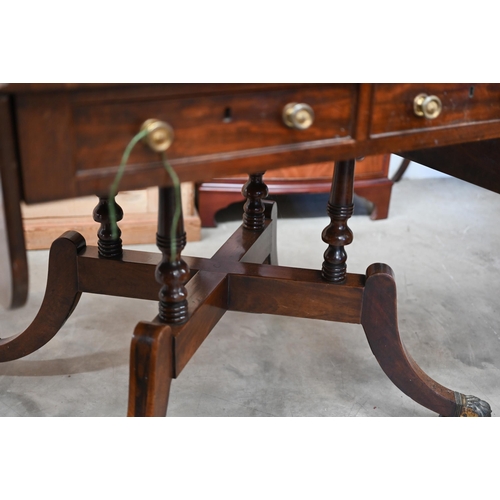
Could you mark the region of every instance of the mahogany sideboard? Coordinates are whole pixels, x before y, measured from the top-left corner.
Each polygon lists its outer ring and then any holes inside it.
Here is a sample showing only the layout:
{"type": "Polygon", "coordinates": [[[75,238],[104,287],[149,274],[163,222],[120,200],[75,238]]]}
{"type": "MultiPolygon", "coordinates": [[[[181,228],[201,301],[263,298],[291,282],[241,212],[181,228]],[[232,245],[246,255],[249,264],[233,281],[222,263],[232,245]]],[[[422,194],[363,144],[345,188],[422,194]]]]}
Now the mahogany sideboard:
{"type": "MultiPolygon", "coordinates": [[[[369,216],[373,220],[384,219],[388,217],[390,199],[393,182],[388,178],[390,155],[376,155],[356,159],[354,186],[354,193],[372,202],[373,208],[369,216]]],[[[273,196],[283,194],[304,194],[329,193],[334,169],[334,162],[329,162],[296,167],[291,167],[266,171],[266,184],[273,196]]],[[[216,227],[215,215],[218,211],[233,203],[244,200],[240,189],[247,179],[242,176],[235,176],[227,178],[214,179],[209,182],[204,182],[196,186],[197,202],[203,227],[216,227]]]]}
{"type": "MultiPolygon", "coordinates": [[[[398,332],[395,279],[388,264],[371,264],[364,275],[347,273],[345,248],[353,239],[347,222],[352,214],[355,158],[394,153],[500,193],[500,84],[450,84],[3,84],[0,88],[0,167],[6,232],[20,222],[19,199],[31,203],[95,194],[99,197],[94,214],[99,237],[98,246],[89,246],[79,233],[70,230],[54,241],[50,251],[46,295],[36,319],[23,333],[1,332],[0,362],[20,358],[42,347],[59,331],[85,292],[158,300],[158,315],[151,321],[139,321],[131,339],[128,415],[135,416],[165,416],[171,380],[177,377],[226,310],[284,315],[361,324],[377,361],[394,384],[418,403],[443,416],[491,416],[489,403],[443,386],[426,375],[406,351],[398,332]],[[322,270],[298,269],[278,266],[276,248],[276,204],[266,201],[265,170],[336,161],[327,210],[331,221],[322,233],[325,249],[322,270]],[[246,199],[242,225],[211,259],[192,258],[182,255],[186,235],[177,211],[176,186],[161,157],[164,150],[180,181],[202,182],[232,175],[249,174],[242,193],[246,199]],[[122,250],[120,237],[111,231],[110,206],[121,217],[121,212],[108,195],[125,147],[144,126],[147,133],[132,151],[120,187],[123,191],[159,186],[159,209],[157,243],[161,254],[122,250]]],[[[23,237],[11,238],[8,253],[14,275],[27,276],[23,237]]],[[[20,290],[12,302],[22,303],[25,290],[20,290]]]]}

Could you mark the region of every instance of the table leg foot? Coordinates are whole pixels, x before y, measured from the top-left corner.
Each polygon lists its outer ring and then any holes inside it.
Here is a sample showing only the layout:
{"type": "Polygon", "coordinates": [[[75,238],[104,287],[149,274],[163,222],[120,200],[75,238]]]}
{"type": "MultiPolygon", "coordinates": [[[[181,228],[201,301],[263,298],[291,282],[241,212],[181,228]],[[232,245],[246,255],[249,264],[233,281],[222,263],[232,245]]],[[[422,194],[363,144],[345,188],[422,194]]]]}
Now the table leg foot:
{"type": "Polygon", "coordinates": [[[130,374],[128,412],[128,416],[143,417],[165,417],[167,409],[170,387],[174,369],[173,356],[174,349],[172,331],[169,325],[154,323],[140,322],[135,329],[131,344],[130,359],[130,374]]]}
{"type": "Polygon", "coordinates": [[[456,417],[491,417],[492,410],[489,404],[475,396],[470,395],[466,395],[456,392],[455,395],[457,406],[456,417]]]}
{"type": "Polygon", "coordinates": [[[374,264],[368,268],[363,301],[361,320],[364,329],[371,349],[382,369],[394,384],[404,393],[420,404],[443,416],[491,416],[491,410],[488,404],[473,396],[465,396],[441,385],[429,377],[417,364],[407,352],[400,337],[397,319],[397,299],[395,281],[391,268],[384,264],[374,264]]]}

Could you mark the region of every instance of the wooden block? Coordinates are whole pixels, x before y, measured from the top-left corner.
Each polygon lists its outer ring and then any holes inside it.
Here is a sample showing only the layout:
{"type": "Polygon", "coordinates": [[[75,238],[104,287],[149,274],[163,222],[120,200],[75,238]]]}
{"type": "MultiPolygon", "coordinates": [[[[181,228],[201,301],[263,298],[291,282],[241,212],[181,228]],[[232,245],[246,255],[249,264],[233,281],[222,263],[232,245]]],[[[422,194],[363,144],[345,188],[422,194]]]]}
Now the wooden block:
{"type": "MultiPolygon", "coordinates": [[[[83,198],[31,205],[22,204],[23,221],[27,250],[49,249],[52,242],[67,230],[75,230],[82,234],[89,245],[96,245],[98,225],[93,219],[92,212],[97,203],[97,197],[92,196],[83,198]]],[[[158,188],[151,188],[146,190],[122,192],[117,196],[117,203],[124,209],[124,218],[119,224],[122,233],[121,237],[125,245],[138,244],[154,244],[156,240],[158,200],[158,188]]],[[[183,183],[181,189],[184,219],[184,223],[188,241],[199,241],[201,237],[201,221],[194,205],[194,185],[190,183],[183,183]]]]}

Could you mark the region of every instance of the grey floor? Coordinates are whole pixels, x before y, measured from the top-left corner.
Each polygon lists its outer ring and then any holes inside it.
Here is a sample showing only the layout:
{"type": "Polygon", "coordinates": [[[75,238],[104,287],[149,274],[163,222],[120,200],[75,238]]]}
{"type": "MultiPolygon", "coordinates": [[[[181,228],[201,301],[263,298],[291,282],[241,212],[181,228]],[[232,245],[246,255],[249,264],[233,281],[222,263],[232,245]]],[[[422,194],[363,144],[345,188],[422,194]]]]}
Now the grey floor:
{"type": "MultiPolygon", "coordinates": [[[[402,338],[410,354],[433,379],[454,390],[481,397],[491,404],[494,416],[500,415],[500,255],[499,196],[452,178],[446,179],[403,180],[394,186],[389,219],[373,222],[365,215],[355,215],[349,222],[356,238],[348,250],[348,271],[362,274],[372,262],[385,262],[394,269],[398,287],[399,319],[402,338]]],[[[410,400],[387,379],[370,351],[361,326],[270,316],[227,312],[177,380],[173,381],[168,416],[237,416],[256,417],[279,416],[436,417],[434,413],[410,400]]],[[[126,415],[129,343],[134,326],[140,320],[151,320],[156,314],[155,302],[86,295],[58,335],[40,350],[22,359],[0,365],[0,416],[122,416],[126,415]]],[[[314,198],[307,218],[297,218],[298,211],[289,200],[284,205],[289,216],[279,219],[278,254],[281,265],[320,268],[325,247],[319,235],[328,222],[327,216],[315,216],[318,202],[323,208],[325,199],[314,198]]],[[[0,311],[1,337],[5,337],[23,330],[30,324],[42,300],[47,271],[48,251],[29,252],[30,280],[30,303],[20,311],[0,311]]],[[[239,225],[228,210],[220,215],[219,228],[202,230],[202,241],[187,244],[186,255],[210,256],[239,225]]],[[[134,247],[155,251],[154,246],[134,247]]]]}

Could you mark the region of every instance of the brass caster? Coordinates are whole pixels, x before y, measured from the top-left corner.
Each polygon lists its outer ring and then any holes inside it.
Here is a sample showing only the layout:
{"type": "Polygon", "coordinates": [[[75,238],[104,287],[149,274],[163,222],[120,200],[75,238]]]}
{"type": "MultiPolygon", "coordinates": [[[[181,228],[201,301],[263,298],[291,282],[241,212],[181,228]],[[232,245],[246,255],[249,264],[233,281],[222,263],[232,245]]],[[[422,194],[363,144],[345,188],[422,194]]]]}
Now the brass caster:
{"type": "Polygon", "coordinates": [[[491,417],[492,410],[489,404],[475,396],[469,395],[464,395],[455,391],[455,398],[457,405],[456,412],[454,416],[459,417],[491,417]]]}

